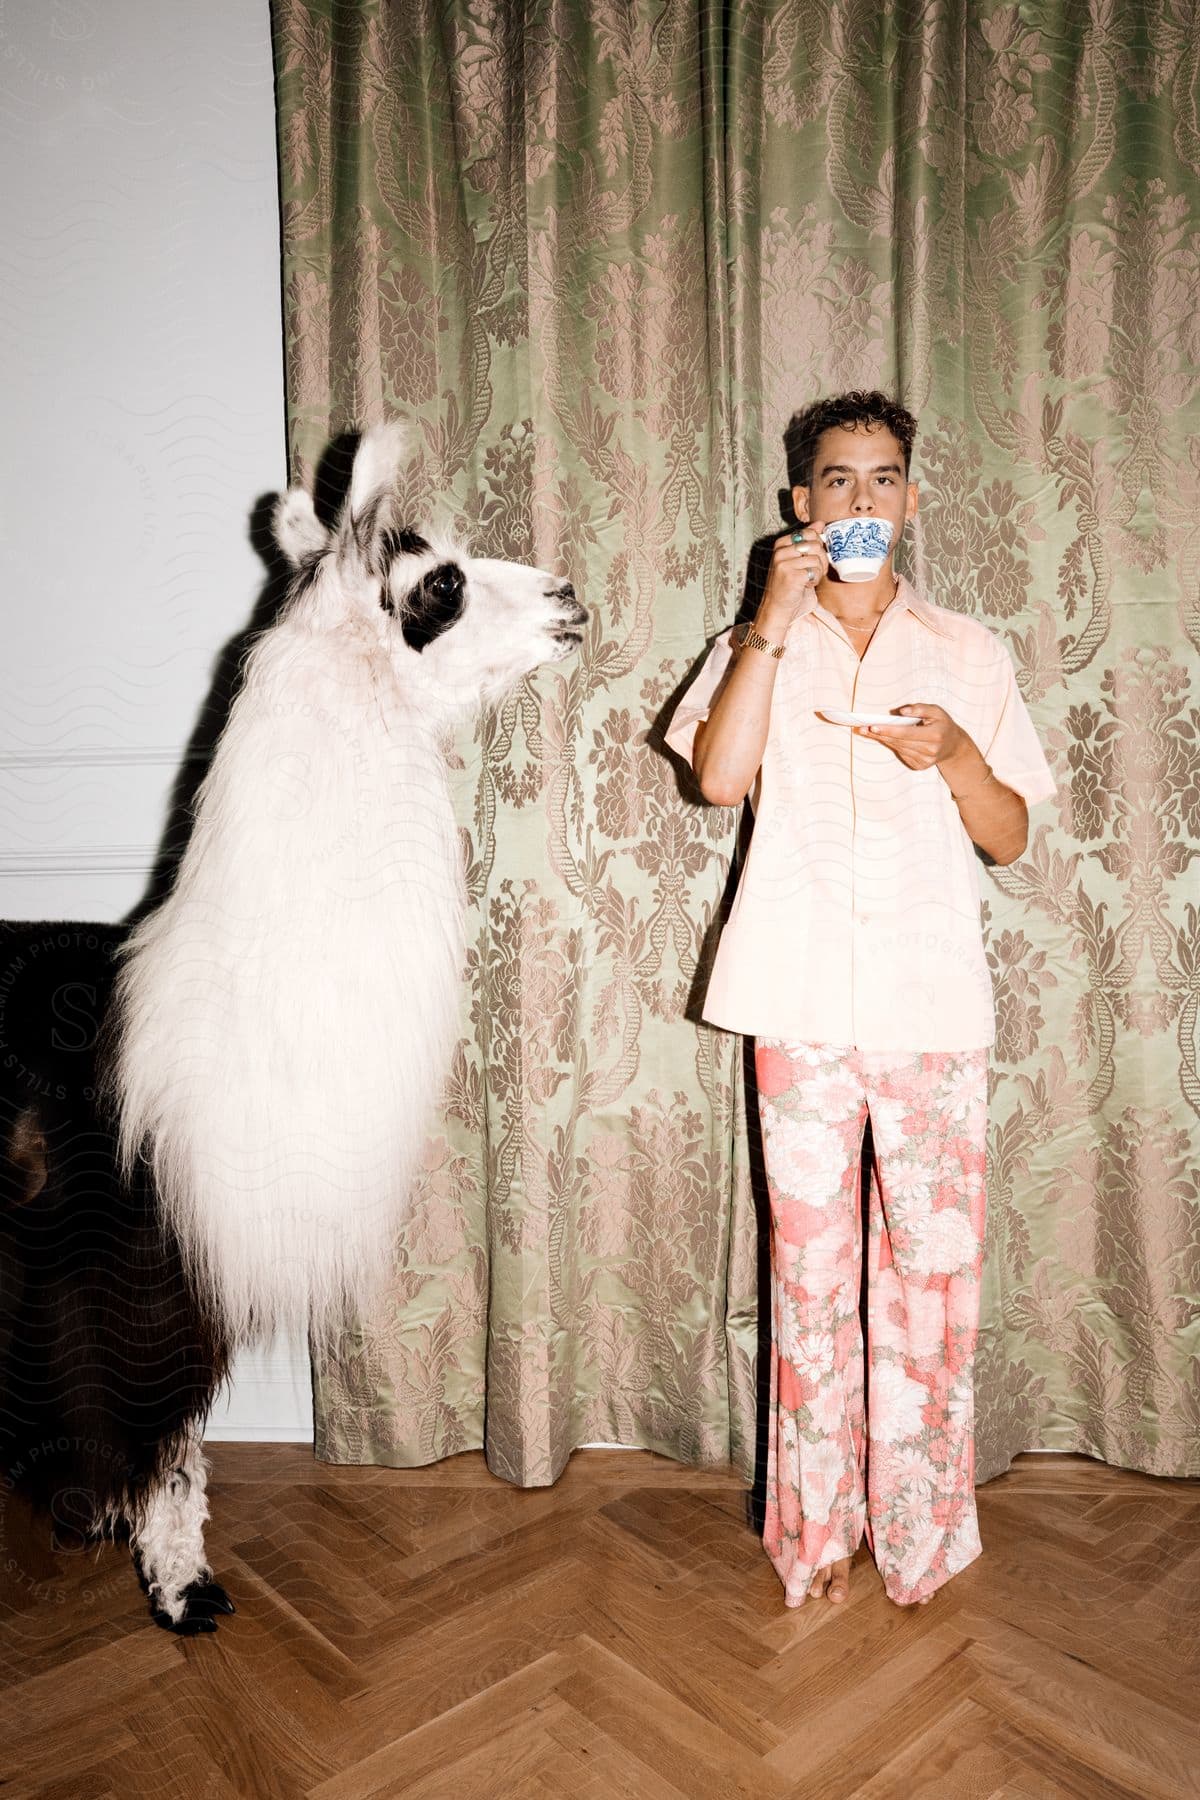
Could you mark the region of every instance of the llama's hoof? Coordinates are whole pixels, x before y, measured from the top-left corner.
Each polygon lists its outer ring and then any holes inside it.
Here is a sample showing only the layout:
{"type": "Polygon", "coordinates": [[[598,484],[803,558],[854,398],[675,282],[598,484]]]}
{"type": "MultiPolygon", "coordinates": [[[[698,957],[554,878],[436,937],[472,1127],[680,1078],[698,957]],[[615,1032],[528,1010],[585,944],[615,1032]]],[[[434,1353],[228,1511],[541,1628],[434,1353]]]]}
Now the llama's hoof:
{"type": "Polygon", "coordinates": [[[221,1585],[210,1580],[193,1582],[183,1593],[184,1610],[178,1620],[173,1620],[165,1610],[157,1605],[152,1608],[152,1615],[156,1624],[161,1628],[182,1636],[190,1636],[216,1632],[217,1621],[213,1614],[231,1615],[236,1610],[232,1601],[221,1585]]]}
{"type": "Polygon", "coordinates": [[[178,1621],[173,1621],[167,1612],[157,1609],[152,1612],[153,1620],[160,1628],[181,1636],[191,1636],[212,1633],[217,1630],[216,1620],[209,1615],[190,1615],[185,1612],[178,1621]]]}
{"type": "Polygon", "coordinates": [[[233,1615],[237,1608],[221,1584],[209,1579],[195,1582],[184,1592],[188,1611],[233,1615]]]}

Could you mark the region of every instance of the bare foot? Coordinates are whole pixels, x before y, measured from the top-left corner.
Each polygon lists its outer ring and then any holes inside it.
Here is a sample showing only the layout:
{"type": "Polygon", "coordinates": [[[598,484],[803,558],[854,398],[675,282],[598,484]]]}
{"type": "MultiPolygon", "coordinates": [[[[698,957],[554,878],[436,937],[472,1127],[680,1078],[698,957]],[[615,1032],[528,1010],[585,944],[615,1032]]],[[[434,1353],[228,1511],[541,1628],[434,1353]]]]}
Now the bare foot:
{"type": "Polygon", "coordinates": [[[810,1597],[818,1597],[823,1593],[831,1604],[844,1604],[848,1601],[850,1560],[844,1559],[821,1568],[814,1573],[809,1591],[810,1597]]]}

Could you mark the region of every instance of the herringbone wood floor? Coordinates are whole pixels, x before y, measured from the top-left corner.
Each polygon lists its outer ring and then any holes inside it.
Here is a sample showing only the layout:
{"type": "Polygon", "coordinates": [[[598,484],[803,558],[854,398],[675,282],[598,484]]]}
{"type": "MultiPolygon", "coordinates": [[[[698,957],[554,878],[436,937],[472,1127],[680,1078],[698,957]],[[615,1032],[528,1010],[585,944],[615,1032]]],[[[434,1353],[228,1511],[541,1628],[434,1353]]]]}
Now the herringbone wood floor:
{"type": "Polygon", "coordinates": [[[124,1550],[69,1556],[21,1539],[12,1505],[1,1517],[4,1794],[95,1800],[105,1796],[304,1796],[332,1800],[403,1794],[414,1800],[684,1800],[997,1797],[1160,1800],[1200,1794],[1200,1483],[1158,1482],[1073,1458],[1030,1456],[979,1494],[986,1555],[926,1607],[899,1611],[885,1600],[870,1563],[856,1563],[850,1607],[784,1610],[777,1581],[745,1521],[744,1489],[733,1476],[692,1471],[644,1453],[579,1452],[555,1489],[513,1491],[469,1454],[421,1471],[325,1468],[300,1447],[213,1447],[211,1560],[240,1608],[215,1637],[181,1641],[152,1626],[124,1550]]]}

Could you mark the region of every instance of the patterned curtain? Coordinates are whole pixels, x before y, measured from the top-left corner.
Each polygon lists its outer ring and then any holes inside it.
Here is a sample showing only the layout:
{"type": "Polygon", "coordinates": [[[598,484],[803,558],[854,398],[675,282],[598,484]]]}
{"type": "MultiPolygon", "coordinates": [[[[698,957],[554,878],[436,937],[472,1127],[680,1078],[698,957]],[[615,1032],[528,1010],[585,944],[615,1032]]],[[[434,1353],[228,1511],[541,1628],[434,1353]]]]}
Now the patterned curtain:
{"type": "Polygon", "coordinates": [[[881,384],[919,412],[922,507],[907,567],[931,598],[985,618],[1007,641],[1061,783],[1021,863],[983,878],[1000,1022],[994,1069],[989,1278],[979,1375],[978,1473],[993,1475],[1025,1448],[1078,1450],[1161,1474],[1200,1473],[1200,1206],[1194,1157],[1200,952],[1191,865],[1200,847],[1199,717],[1190,687],[1200,646],[1200,36],[1192,0],[984,3],[860,0],[275,0],[291,449],[303,473],[337,432],[397,413],[419,426],[411,511],[450,519],[481,552],[567,571],[595,617],[579,661],[540,673],[458,747],[457,787],[472,906],[460,1047],[387,1304],[317,1368],[319,1455],[409,1465],[485,1444],[492,1469],[522,1485],[552,1482],[576,1444],[607,1439],[754,1470],[759,1256],[741,1043],[694,1022],[734,852],[734,816],[704,807],[659,744],[664,715],[710,636],[736,613],[754,541],[778,529],[784,421],[818,392],[881,384]]]}

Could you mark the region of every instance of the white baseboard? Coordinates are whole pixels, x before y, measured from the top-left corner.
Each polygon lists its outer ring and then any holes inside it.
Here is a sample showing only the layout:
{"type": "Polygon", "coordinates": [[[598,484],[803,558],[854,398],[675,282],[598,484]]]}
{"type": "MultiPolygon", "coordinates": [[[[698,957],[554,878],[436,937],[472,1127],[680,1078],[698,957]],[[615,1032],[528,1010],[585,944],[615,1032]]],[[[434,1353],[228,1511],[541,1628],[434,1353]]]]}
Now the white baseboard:
{"type": "MultiPolygon", "coordinates": [[[[204,1438],[210,1442],[278,1442],[313,1443],[314,1431],[311,1374],[307,1343],[281,1339],[266,1347],[245,1352],[236,1359],[229,1382],[208,1420],[204,1438]]],[[[583,1449],[627,1451],[645,1447],[596,1440],[578,1447],[583,1449]]]]}
{"type": "Polygon", "coordinates": [[[205,1430],[205,1441],[291,1442],[310,1443],[314,1440],[311,1375],[307,1344],[282,1339],[265,1348],[247,1351],[236,1359],[228,1385],[213,1410],[205,1430]]]}

